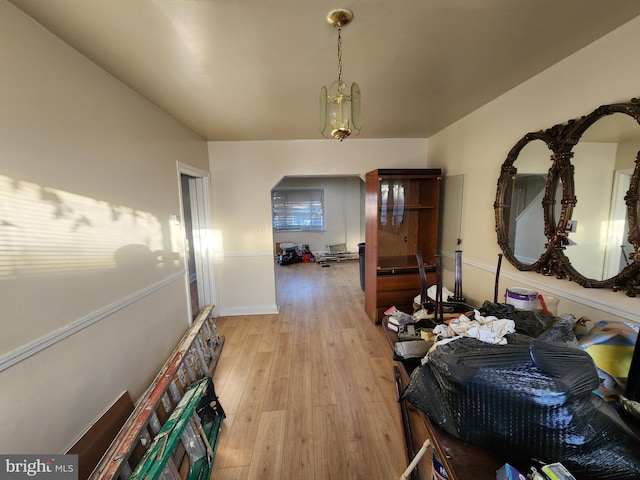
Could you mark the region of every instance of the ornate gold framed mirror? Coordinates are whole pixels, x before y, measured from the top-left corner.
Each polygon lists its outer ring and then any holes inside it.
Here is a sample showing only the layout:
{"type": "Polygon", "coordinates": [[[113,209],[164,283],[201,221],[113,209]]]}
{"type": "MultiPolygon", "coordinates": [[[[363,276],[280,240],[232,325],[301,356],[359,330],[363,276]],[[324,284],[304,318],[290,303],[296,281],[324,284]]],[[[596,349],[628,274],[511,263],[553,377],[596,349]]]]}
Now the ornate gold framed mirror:
{"type": "Polygon", "coordinates": [[[514,145],[502,166],[494,206],[498,243],[508,261],[519,269],[569,279],[585,287],[623,289],[632,297],[640,291],[640,258],[637,254],[640,247],[640,166],[640,102],[634,98],[631,102],[600,106],[587,116],[538,132],[528,133],[514,145]]]}
{"type": "Polygon", "coordinates": [[[511,150],[502,166],[495,205],[496,221],[499,244],[508,260],[520,270],[537,270],[546,263],[549,255],[547,242],[550,226],[547,221],[550,217],[543,212],[547,201],[551,166],[554,152],[554,139],[542,131],[525,135],[511,150]]]}

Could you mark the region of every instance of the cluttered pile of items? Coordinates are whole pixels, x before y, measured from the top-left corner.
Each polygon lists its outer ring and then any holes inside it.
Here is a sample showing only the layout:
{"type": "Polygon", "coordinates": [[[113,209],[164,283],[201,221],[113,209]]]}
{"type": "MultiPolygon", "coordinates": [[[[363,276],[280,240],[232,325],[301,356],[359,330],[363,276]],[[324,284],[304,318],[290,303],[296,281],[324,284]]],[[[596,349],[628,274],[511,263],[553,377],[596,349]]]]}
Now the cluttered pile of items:
{"type": "Polygon", "coordinates": [[[324,266],[334,262],[339,262],[359,260],[359,253],[349,252],[345,243],[328,245],[328,252],[324,252],[316,254],[316,260],[320,265],[324,266]]]}
{"type": "Polygon", "coordinates": [[[308,244],[296,244],[286,242],[288,243],[280,243],[279,246],[282,252],[278,258],[278,263],[284,266],[302,262],[305,263],[310,263],[316,260],[311,252],[308,244]]]}
{"type": "Polygon", "coordinates": [[[338,262],[359,260],[359,253],[348,252],[345,244],[337,244],[328,246],[329,251],[313,254],[310,249],[309,244],[298,244],[286,242],[279,245],[281,252],[278,257],[278,263],[284,266],[299,263],[311,263],[315,262],[322,266],[328,266],[328,262],[338,262]]]}
{"type": "Polygon", "coordinates": [[[505,294],[505,303],[487,301],[479,308],[470,307],[461,300],[459,292],[453,293],[442,287],[438,278],[438,284],[422,291],[415,301],[417,309],[412,316],[393,307],[386,311],[386,327],[398,334],[393,357],[414,369],[401,397],[426,414],[432,423],[459,439],[495,451],[511,462],[497,472],[497,479],[573,479],[640,479],[640,439],[619,416],[624,412],[640,421],[640,403],[624,397],[627,372],[638,334],[638,323],[599,322],[589,332],[583,327],[588,318],[577,319],[568,314],[557,316],[536,302],[526,309],[505,294]]]}

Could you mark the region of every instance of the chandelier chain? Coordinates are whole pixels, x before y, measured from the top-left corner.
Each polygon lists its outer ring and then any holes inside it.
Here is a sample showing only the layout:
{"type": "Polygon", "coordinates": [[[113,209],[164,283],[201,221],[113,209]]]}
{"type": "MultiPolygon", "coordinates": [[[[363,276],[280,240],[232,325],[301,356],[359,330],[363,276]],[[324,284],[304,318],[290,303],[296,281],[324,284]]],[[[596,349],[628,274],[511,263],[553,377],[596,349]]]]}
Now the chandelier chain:
{"type": "Polygon", "coordinates": [[[342,80],[342,63],[341,34],[341,29],[342,28],[338,27],[338,81],[341,82],[342,80]]]}

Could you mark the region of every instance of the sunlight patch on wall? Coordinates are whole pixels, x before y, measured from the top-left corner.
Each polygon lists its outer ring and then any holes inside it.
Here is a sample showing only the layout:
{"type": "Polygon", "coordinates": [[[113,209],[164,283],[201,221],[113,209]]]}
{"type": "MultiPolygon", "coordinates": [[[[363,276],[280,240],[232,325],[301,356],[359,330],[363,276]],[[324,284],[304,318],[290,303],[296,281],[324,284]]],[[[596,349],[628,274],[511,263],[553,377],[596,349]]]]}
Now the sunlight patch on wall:
{"type": "Polygon", "coordinates": [[[0,175],[0,279],[15,275],[53,273],[76,270],[113,268],[117,266],[144,266],[156,268],[163,245],[162,226],[158,218],[149,213],[28,182],[21,181],[0,175]]]}
{"type": "Polygon", "coordinates": [[[210,241],[209,246],[210,252],[212,252],[212,256],[216,258],[224,258],[224,248],[222,230],[213,230],[209,238],[210,241]]]}

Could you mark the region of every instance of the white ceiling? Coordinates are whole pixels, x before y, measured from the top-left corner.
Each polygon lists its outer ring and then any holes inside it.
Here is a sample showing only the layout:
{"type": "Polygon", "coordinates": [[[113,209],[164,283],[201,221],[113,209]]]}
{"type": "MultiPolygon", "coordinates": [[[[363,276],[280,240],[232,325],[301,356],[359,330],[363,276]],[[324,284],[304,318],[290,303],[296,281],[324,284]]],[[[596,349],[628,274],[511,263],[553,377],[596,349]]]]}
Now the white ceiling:
{"type": "Polygon", "coordinates": [[[344,2],[307,0],[9,0],[84,55],[208,140],[319,139],[318,99],[320,87],[337,79],[337,31],[326,23],[327,12],[336,8],[349,8],[355,16],[352,24],[343,29],[343,79],[358,82],[362,90],[363,138],[426,138],[510,89],[640,14],[640,0],[350,0],[344,2]]]}

